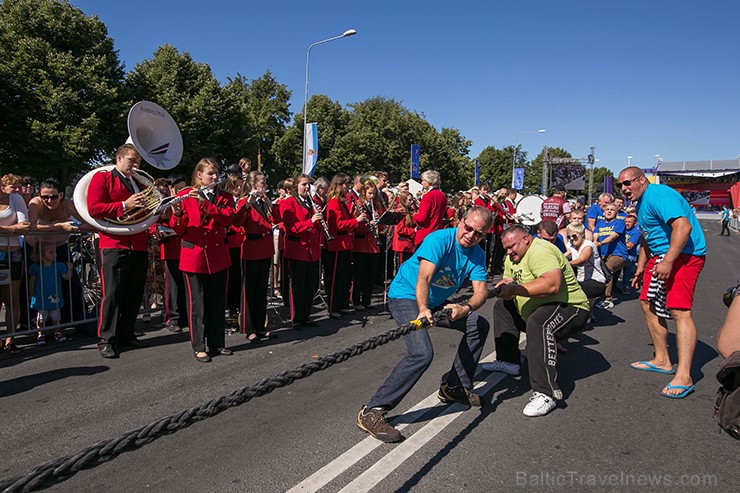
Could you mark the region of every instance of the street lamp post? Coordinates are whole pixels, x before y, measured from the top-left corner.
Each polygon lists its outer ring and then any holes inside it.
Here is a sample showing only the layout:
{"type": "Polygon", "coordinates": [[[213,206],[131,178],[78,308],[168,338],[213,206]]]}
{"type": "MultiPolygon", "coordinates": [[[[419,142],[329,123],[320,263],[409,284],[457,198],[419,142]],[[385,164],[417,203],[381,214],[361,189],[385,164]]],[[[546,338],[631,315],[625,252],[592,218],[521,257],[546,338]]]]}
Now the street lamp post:
{"type": "Polygon", "coordinates": [[[307,112],[307,99],[308,93],[309,71],[309,61],[311,49],[317,45],[357,34],[357,31],[353,29],[348,29],[343,34],[319,41],[311,44],[308,48],[306,58],[305,85],[304,99],[303,118],[303,169],[305,169],[306,161],[306,134],[307,112]]]}
{"type": "Polygon", "coordinates": [[[519,146],[518,145],[518,136],[526,134],[545,133],[546,129],[538,129],[540,130],[532,131],[520,132],[516,134],[515,139],[515,144],[513,156],[512,167],[512,188],[514,188],[515,177],[516,159],[518,155],[519,146]]]}
{"type": "Polygon", "coordinates": [[[633,157],[634,156],[627,156],[627,166],[630,167],[631,165],[631,161],[633,157]]]}

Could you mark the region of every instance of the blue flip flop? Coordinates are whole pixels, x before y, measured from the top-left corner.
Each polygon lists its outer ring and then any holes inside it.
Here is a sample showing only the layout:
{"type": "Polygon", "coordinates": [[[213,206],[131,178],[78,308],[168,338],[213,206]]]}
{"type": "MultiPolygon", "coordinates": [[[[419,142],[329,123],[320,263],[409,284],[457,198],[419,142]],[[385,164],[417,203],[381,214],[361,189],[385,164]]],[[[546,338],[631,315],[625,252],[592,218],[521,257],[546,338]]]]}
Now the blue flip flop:
{"type": "Polygon", "coordinates": [[[694,391],[694,385],[687,386],[675,385],[671,385],[669,382],[666,386],[666,388],[671,389],[679,389],[683,391],[678,394],[668,394],[661,391],[661,395],[668,398],[677,399],[681,399],[685,397],[694,391]]]}
{"type": "Polygon", "coordinates": [[[637,370],[644,371],[655,372],[663,374],[674,374],[676,370],[672,368],[669,370],[663,369],[656,366],[652,364],[647,361],[641,361],[637,363],[630,363],[630,367],[637,370]],[[635,366],[636,364],[639,364],[647,366],[645,368],[641,367],[635,366]]]}

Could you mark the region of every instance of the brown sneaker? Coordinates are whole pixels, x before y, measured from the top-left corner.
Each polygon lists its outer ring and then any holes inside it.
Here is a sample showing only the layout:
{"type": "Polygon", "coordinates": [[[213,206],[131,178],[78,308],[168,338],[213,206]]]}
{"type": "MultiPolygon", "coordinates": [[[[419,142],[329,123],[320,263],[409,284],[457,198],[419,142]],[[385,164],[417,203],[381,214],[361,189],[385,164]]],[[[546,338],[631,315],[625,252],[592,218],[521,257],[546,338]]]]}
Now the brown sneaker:
{"type": "Polygon", "coordinates": [[[438,397],[443,403],[451,404],[449,403],[458,402],[471,407],[481,407],[481,403],[479,395],[461,386],[451,387],[445,382],[441,382],[438,397]]]}
{"type": "Polygon", "coordinates": [[[400,441],[403,437],[400,432],[387,423],[384,416],[386,411],[380,408],[374,408],[368,409],[364,406],[358,413],[357,422],[358,427],[371,435],[375,438],[384,442],[389,443],[400,441]]]}

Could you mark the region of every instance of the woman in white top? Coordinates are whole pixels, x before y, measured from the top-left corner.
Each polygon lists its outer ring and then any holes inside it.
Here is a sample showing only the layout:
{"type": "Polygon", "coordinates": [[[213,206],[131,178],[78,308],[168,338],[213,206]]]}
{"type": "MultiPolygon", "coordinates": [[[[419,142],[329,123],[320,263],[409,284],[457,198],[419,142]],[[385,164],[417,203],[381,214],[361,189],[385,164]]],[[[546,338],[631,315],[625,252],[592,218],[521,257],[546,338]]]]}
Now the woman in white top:
{"type": "Polygon", "coordinates": [[[583,224],[577,223],[571,223],[566,228],[568,255],[571,258],[570,263],[576,271],[576,278],[592,305],[597,298],[603,296],[606,283],[606,280],[599,253],[594,243],[585,238],[585,228],[583,224]]]}
{"type": "MultiPolygon", "coordinates": [[[[19,301],[22,270],[22,256],[19,236],[29,231],[28,213],[26,204],[19,192],[22,184],[22,178],[8,173],[0,178],[0,304],[5,305],[5,322],[8,333],[13,334],[20,319],[20,308],[19,301]]],[[[12,352],[19,352],[11,337],[7,337],[1,345],[6,350],[12,352]]]]}

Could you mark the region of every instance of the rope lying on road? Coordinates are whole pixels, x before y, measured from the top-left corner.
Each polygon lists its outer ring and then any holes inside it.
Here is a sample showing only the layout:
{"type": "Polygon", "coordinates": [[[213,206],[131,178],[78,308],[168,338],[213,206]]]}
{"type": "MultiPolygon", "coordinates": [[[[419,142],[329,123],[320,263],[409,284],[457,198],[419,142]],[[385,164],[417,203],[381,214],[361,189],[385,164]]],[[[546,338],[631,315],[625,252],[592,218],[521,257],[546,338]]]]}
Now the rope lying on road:
{"type": "MultiPolygon", "coordinates": [[[[227,395],[218,397],[202,405],[168,416],[150,424],[125,433],[118,438],[105,440],[83,450],[75,455],[57,459],[36,467],[25,476],[0,480],[0,489],[4,493],[30,491],[50,486],[67,479],[83,469],[90,468],[111,460],[123,452],[139,448],[163,436],[171,434],[196,422],[213,416],[229,408],[243,404],[255,397],[262,396],[312,374],[399,338],[411,332],[432,325],[426,322],[416,320],[409,323],[344,349],[279,374],[274,377],[264,379],[254,385],[238,389],[227,395]]],[[[449,316],[451,310],[447,309],[434,313],[434,324],[449,316]]]]}

